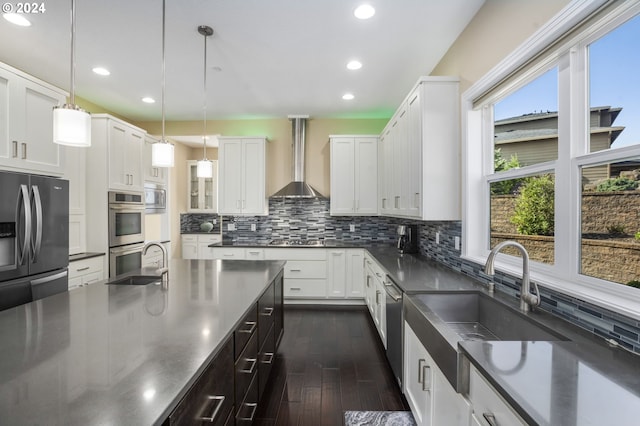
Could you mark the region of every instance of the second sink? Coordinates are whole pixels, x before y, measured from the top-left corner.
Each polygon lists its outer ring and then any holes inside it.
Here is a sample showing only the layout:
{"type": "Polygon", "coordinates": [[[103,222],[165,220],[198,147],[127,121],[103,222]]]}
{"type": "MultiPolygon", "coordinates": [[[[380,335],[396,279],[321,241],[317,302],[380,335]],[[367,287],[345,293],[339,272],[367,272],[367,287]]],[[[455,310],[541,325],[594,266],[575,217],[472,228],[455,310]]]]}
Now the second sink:
{"type": "Polygon", "coordinates": [[[534,341],[567,340],[562,336],[553,330],[533,321],[518,311],[482,293],[440,293],[436,294],[420,294],[414,296],[443,321],[455,333],[463,340],[489,340],[534,341]]]}
{"type": "Polygon", "coordinates": [[[129,276],[118,279],[111,281],[109,281],[105,284],[112,285],[146,285],[156,282],[154,283],[161,284],[161,277],[153,276],[148,276],[132,275],[134,276],[129,276]]]}

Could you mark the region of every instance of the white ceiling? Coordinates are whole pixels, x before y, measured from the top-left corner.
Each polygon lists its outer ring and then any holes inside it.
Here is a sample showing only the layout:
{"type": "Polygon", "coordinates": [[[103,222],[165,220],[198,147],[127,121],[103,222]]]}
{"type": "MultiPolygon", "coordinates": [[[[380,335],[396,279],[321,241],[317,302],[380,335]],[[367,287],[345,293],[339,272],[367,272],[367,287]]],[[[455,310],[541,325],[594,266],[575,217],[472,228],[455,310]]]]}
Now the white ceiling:
{"type": "MultiPolygon", "coordinates": [[[[318,118],[388,118],[420,75],[428,75],[485,0],[368,0],[376,9],[376,15],[366,22],[353,17],[353,9],[366,0],[166,0],[166,84],[165,107],[167,120],[203,120],[203,73],[204,39],[197,31],[197,25],[210,25],[216,33],[207,40],[208,67],[207,114],[208,119],[285,117],[290,114],[306,114],[318,118]],[[358,58],[364,65],[359,71],[347,71],[346,62],[358,58]],[[355,100],[345,101],[340,98],[346,92],[354,93],[355,100]]],[[[135,121],[161,120],[162,0],[76,0],[76,95],[135,121]],[[90,71],[96,65],[107,67],[112,75],[103,78],[90,71]],[[143,96],[152,96],[158,101],[151,105],[140,102],[143,96]]],[[[28,16],[34,25],[26,28],[15,26],[0,18],[0,61],[69,91],[70,61],[70,0],[44,1],[46,12],[28,16]]]]}

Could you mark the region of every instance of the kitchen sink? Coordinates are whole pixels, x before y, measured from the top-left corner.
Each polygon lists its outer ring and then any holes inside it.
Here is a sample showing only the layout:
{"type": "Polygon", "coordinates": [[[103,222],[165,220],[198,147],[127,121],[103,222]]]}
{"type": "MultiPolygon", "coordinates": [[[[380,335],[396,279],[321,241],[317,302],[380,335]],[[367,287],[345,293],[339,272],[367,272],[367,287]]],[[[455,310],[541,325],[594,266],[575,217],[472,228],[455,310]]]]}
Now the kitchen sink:
{"type": "Polygon", "coordinates": [[[437,294],[420,294],[414,296],[445,323],[447,327],[463,340],[473,340],[488,341],[493,340],[516,341],[542,341],[567,340],[562,336],[552,329],[535,322],[519,311],[482,293],[439,293],[437,294]]]}
{"type": "Polygon", "coordinates": [[[155,276],[137,276],[129,276],[118,279],[114,279],[113,281],[109,281],[105,284],[112,285],[147,285],[152,283],[159,284],[161,283],[161,277],[155,276]]]}

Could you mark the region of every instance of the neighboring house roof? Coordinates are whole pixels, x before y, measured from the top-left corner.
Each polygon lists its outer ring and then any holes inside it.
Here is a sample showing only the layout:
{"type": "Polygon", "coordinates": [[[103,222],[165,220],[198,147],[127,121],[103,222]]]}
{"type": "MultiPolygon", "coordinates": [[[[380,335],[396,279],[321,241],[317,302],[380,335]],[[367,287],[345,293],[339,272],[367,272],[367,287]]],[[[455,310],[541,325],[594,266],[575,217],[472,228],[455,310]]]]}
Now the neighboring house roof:
{"type": "MultiPolygon", "coordinates": [[[[497,133],[494,134],[496,145],[510,143],[524,142],[528,141],[552,139],[558,139],[558,133],[557,129],[523,129],[521,130],[513,130],[497,133]]],[[[605,133],[610,132],[611,134],[611,143],[613,143],[619,135],[626,127],[621,126],[614,127],[593,127],[589,130],[591,134],[605,133]]]]}

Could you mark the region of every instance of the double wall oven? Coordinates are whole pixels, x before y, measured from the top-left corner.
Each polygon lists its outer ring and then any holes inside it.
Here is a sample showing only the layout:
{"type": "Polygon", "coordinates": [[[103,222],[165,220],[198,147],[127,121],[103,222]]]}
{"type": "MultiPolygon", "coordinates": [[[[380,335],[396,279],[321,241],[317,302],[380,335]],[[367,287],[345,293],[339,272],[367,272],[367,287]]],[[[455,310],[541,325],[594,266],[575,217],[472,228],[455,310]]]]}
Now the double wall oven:
{"type": "Polygon", "coordinates": [[[145,201],[143,193],[133,192],[109,192],[108,217],[109,247],[109,273],[111,277],[142,268],[142,254],[145,236],[145,201]]]}

